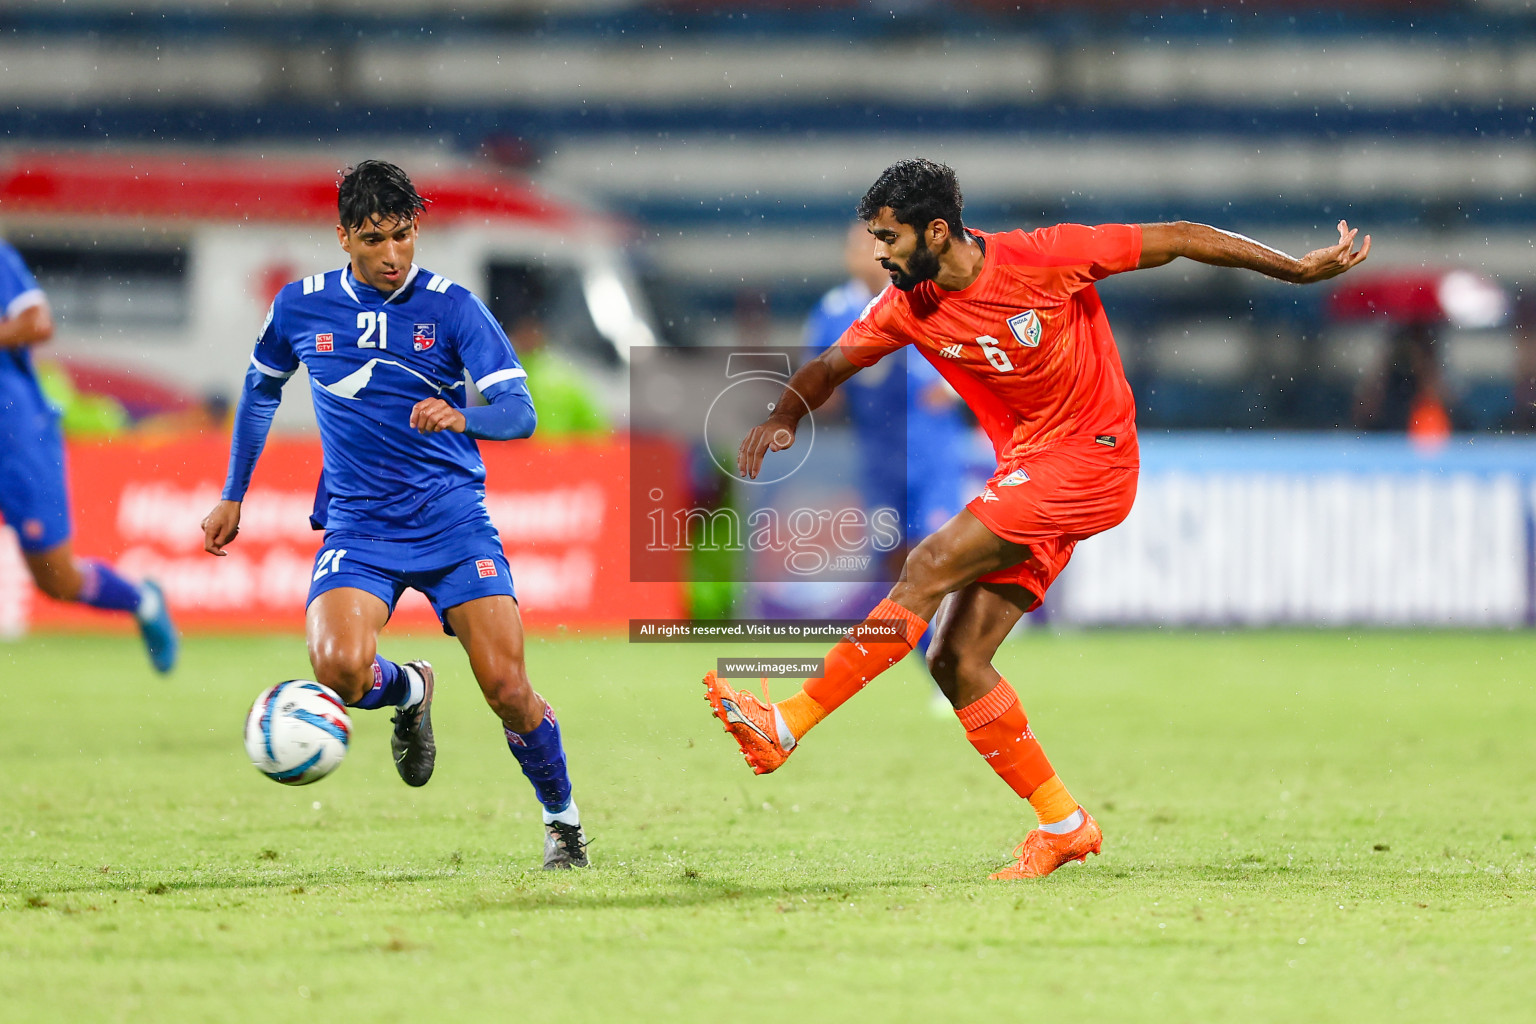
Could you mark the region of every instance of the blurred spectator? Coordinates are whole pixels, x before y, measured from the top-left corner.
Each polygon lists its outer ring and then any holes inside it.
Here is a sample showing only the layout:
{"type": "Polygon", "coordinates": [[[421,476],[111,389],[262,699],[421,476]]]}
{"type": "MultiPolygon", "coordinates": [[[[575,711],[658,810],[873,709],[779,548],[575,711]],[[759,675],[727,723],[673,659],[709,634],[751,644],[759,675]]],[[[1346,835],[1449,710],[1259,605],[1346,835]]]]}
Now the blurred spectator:
{"type": "MultiPolygon", "coordinates": [[[[850,418],[858,434],[862,459],[864,499],[871,508],[886,505],[904,509],[907,547],[938,528],[961,509],[962,448],[969,428],[958,395],[916,348],[911,346],[855,374],[842,388],[850,418]],[[904,446],[891,445],[891,431],[904,428],[904,446]]],[[[864,224],[856,222],[847,232],[844,256],[851,280],[825,294],[806,324],[807,349],[815,355],[836,343],[875,295],[889,285],[889,275],[873,256],[873,242],[864,224]]]]}
{"type": "Polygon", "coordinates": [[[95,438],[116,437],[131,433],[138,435],[171,435],[227,430],[229,426],[229,402],[222,394],[212,394],[199,401],[168,402],[158,408],[139,403],[132,409],[116,394],[83,389],[69,366],[52,360],[36,360],[34,368],[40,390],[60,412],[60,426],[67,437],[95,438]]]}
{"type": "Polygon", "coordinates": [[[123,434],[133,425],[131,419],[123,404],[110,396],[83,392],[77,388],[67,369],[52,360],[37,360],[34,365],[38,384],[43,394],[60,411],[60,426],[66,436],[107,437],[123,434]]]}
{"type": "MultiPolygon", "coordinates": [[[[840,388],[857,435],[861,462],[863,499],[868,509],[887,506],[903,510],[905,544],[893,550],[887,571],[892,580],[899,575],[908,550],[955,515],[963,506],[964,445],[970,426],[958,395],[915,346],[908,346],[857,373],[840,388]],[[904,443],[891,443],[895,431],[904,443]]],[[[843,255],[851,279],[825,294],[806,323],[806,347],[815,355],[836,343],[876,295],[890,284],[889,273],[874,259],[872,238],[863,222],[849,226],[843,255]]],[[[935,690],[935,706],[949,714],[950,704],[935,690]]],[[[931,629],[919,641],[919,651],[926,655],[931,629]]]]}
{"type": "Polygon", "coordinates": [[[1405,431],[1412,440],[1433,444],[1445,440],[1451,434],[1451,421],[1443,398],[1444,388],[1435,326],[1427,320],[1416,320],[1394,328],[1387,353],[1376,373],[1363,379],[1356,394],[1354,423],[1359,428],[1377,431],[1405,431]]]}
{"type": "Polygon", "coordinates": [[[546,439],[607,434],[611,429],[611,425],[589,386],[575,367],[550,351],[542,321],[531,314],[517,320],[510,333],[510,339],[527,374],[527,381],[538,419],[535,436],[546,439]]]}
{"type": "Polygon", "coordinates": [[[206,396],[200,401],[180,408],[150,414],[134,422],[134,429],[137,434],[171,435],[210,432],[227,432],[232,429],[232,412],[229,401],[223,394],[214,393],[206,396]]]}

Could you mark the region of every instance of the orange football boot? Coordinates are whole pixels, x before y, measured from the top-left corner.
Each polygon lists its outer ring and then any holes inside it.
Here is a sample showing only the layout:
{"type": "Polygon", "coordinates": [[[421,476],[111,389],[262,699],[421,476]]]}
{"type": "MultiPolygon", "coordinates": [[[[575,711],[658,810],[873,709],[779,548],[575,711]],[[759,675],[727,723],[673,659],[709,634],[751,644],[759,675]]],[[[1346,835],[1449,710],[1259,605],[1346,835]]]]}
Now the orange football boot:
{"type": "Polygon", "coordinates": [[[1094,818],[1084,810],[1084,821],[1072,832],[1060,835],[1049,833],[1039,829],[1031,830],[1015,850],[1016,863],[991,874],[990,878],[996,880],[1039,878],[1048,875],[1062,865],[1072,861],[1084,861],[1089,853],[1100,854],[1103,839],[1102,832],[1094,818]]]}
{"type": "Polygon", "coordinates": [[[736,740],[746,761],[756,774],[767,774],[782,766],[791,752],[782,748],[778,740],[774,708],[749,692],[737,691],[717,677],[713,669],[703,678],[707,701],[727,732],[736,740]]]}

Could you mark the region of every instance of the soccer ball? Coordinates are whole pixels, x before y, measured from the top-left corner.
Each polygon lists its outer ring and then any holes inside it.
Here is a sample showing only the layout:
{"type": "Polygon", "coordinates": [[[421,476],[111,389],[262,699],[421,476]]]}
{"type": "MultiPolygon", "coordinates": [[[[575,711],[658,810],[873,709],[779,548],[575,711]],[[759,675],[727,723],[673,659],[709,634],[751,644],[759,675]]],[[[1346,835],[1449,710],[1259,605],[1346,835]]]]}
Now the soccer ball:
{"type": "Polygon", "coordinates": [[[334,691],[316,682],[305,680],[289,680],[268,688],[257,697],[246,718],[244,737],[246,750],[254,766],[269,778],[287,785],[305,785],[325,777],[339,765],[346,753],[351,730],[351,723],[344,704],[334,691]]]}

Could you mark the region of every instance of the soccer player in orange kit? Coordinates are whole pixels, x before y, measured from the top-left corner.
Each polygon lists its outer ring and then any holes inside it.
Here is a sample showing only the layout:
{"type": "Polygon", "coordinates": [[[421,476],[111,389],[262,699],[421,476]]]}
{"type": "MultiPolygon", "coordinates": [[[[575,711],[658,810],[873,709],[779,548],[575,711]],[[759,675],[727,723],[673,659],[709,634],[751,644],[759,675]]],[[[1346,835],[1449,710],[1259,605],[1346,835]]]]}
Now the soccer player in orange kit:
{"type": "Polygon", "coordinates": [[[1333,278],[1367,258],[1370,236],[1355,250],[1356,232],[1340,221],[1338,243],[1295,258],[1236,234],[1194,223],[1074,225],[992,234],[963,227],[961,190],[949,166],[912,158],[887,167],[860,202],[857,212],[873,237],[873,254],[892,279],[836,344],[794,373],[770,417],[751,431],[739,447],[738,469],[755,479],[767,452],[790,448],[800,420],[861,368],[908,344],[916,345],[960,394],[993,441],[998,468],[979,497],[909,553],[900,580],[864,622],[828,652],[824,676],[807,680],[801,692],[774,705],[731,687],[710,672],[705,677],[706,698],[757,774],[778,769],[811,728],[913,648],[947,597],[950,601],[927,655],[928,665],[977,751],[1013,790],[1031,803],[1039,822],[1015,851],[1015,863],[990,875],[995,879],[1036,878],[1101,849],[1103,835],[1096,821],[1073,800],[1042,751],[1014,690],[992,665],[992,656],[1022,614],[1038,606],[1079,542],[1124,520],[1134,501],[1139,467],[1133,399],[1094,283],[1111,274],[1160,266],[1180,257],[1216,266],[1243,268],[1301,285],[1333,278]],[[898,622],[897,637],[881,626],[898,622]]]}

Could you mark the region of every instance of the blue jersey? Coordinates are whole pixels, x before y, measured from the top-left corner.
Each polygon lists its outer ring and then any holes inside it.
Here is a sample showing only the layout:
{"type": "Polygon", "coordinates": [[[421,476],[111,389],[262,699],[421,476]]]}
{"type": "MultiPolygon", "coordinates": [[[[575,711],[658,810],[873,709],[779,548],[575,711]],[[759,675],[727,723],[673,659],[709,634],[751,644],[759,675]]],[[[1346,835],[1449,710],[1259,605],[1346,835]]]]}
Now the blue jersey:
{"type": "Polygon", "coordinates": [[[421,400],[437,396],[462,409],[466,403],[465,372],[489,401],[522,385],[525,374],[503,330],[481,301],[462,286],[413,265],[403,285],[386,295],[355,279],[348,267],[288,284],[276,297],[257,342],[251,364],[263,375],[286,379],[302,364],[307,368],[325,461],[315,519],[328,530],[405,539],[424,538],[485,516],[483,497],[484,466],[473,438],[451,431],[423,434],[410,426],[411,409],[421,400]]]}
{"type": "MultiPolygon", "coordinates": [[[[41,415],[53,416],[57,413],[43,395],[35,377],[29,345],[0,349],[0,416],[29,418],[41,415]]],[[[45,295],[15,248],[0,240],[0,313],[6,320],[46,301],[45,295]]]]}
{"type": "MultiPolygon", "coordinates": [[[[59,427],[59,413],[43,395],[33,371],[29,345],[0,349],[0,516],[16,530],[22,549],[30,554],[49,550],[68,539],[71,533],[62,436],[59,427]]],[[[7,320],[46,302],[44,294],[14,247],[0,241],[0,314],[7,320]]]]}

